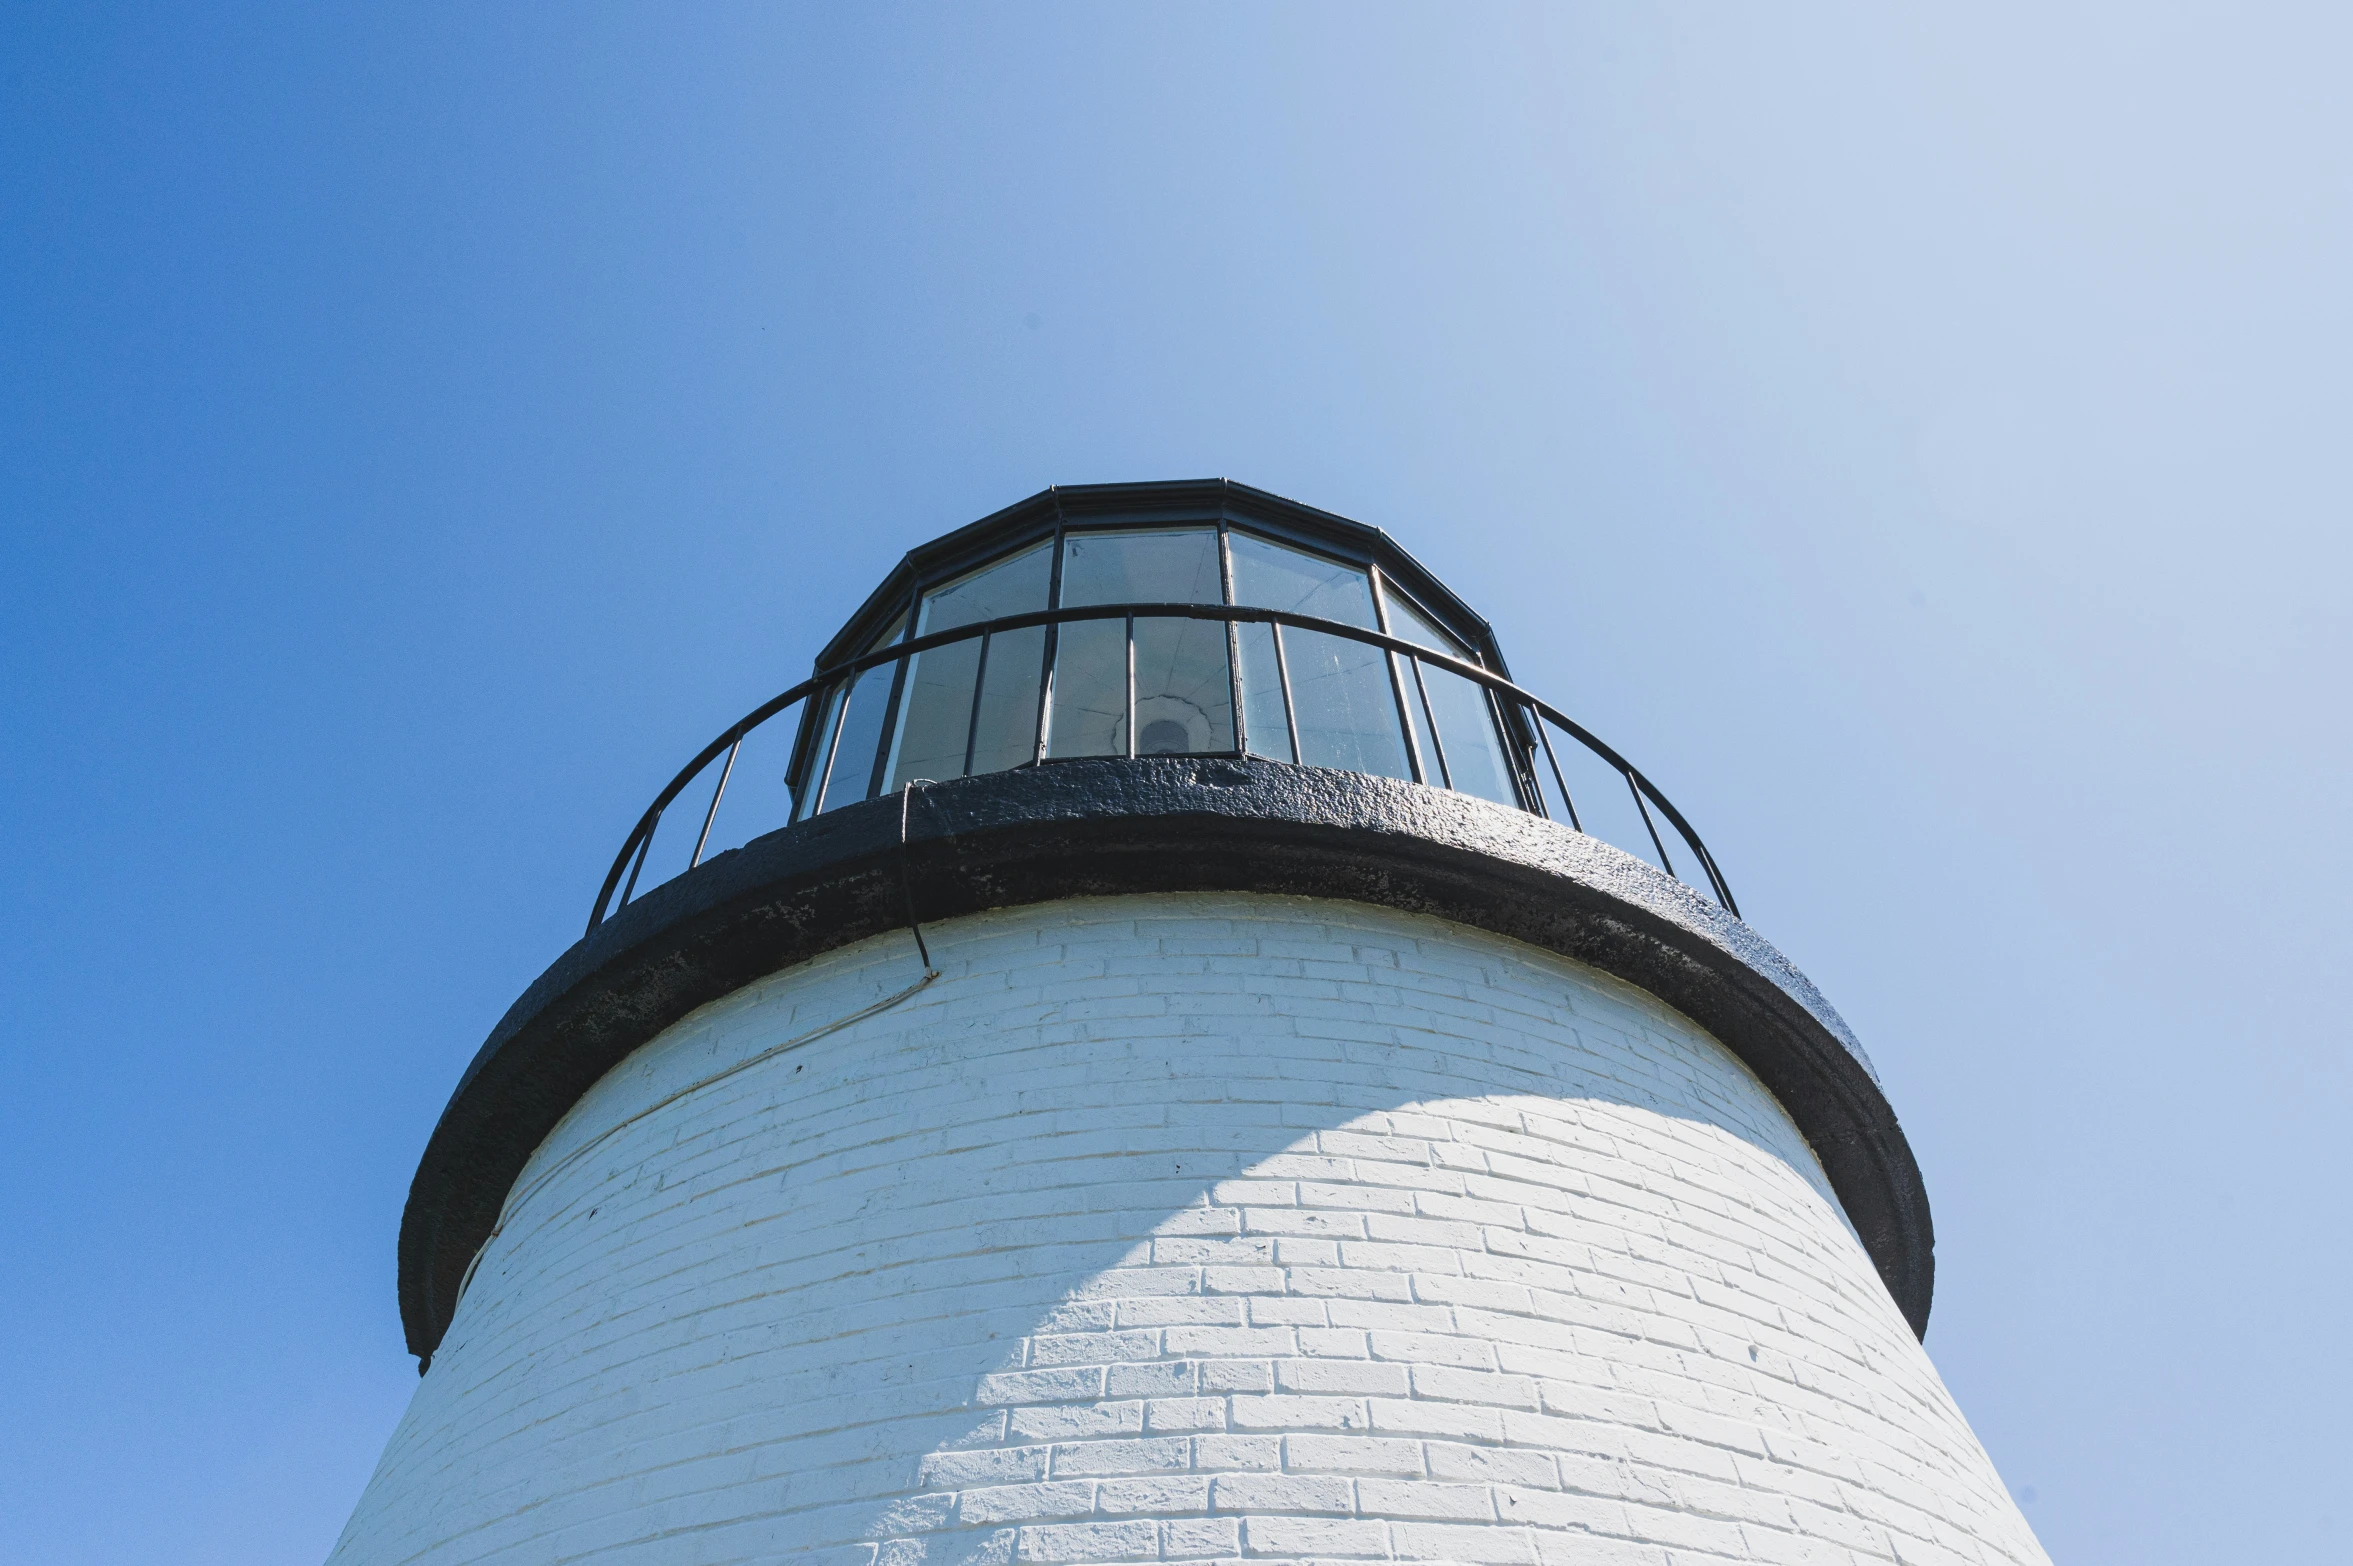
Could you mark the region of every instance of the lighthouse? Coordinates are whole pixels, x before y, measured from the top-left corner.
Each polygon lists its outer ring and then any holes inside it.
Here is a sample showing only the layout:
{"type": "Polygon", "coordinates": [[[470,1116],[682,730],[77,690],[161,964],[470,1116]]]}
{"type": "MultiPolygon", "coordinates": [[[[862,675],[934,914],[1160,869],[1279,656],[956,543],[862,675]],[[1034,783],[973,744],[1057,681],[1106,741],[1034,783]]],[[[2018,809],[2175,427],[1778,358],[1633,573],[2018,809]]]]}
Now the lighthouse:
{"type": "Polygon", "coordinates": [[[423,1376],[331,1559],[338,1566],[502,1566],[1384,1560],[1487,1563],[2042,1562],[2045,1558],[1922,1348],[1934,1275],[1929,1205],[1911,1150],[1862,1046],[1818,990],[1749,923],[1700,831],[1637,765],[1510,673],[1494,628],[1381,530],[1225,480],[1055,488],[913,550],[816,655],[814,675],[720,731],[625,833],[575,944],[521,994],[466,1070],[424,1149],[399,1234],[399,1311],[423,1376]]]}

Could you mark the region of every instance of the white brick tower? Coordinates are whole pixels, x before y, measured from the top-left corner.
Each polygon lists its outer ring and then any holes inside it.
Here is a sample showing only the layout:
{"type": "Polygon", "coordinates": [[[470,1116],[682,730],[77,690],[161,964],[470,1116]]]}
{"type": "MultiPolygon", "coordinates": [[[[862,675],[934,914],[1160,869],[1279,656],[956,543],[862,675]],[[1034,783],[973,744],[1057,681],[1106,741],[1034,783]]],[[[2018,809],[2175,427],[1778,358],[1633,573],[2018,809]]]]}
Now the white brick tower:
{"type": "Polygon", "coordinates": [[[2045,1558],[1920,1347],[1933,1271],[1926,1201],[1909,1148],[1858,1044],[1811,985],[1744,923],[1698,835],[1639,771],[1509,678],[1489,627],[1379,532],[1218,480],[1054,490],[915,551],[819,658],[819,674],[725,731],[655,802],[614,863],[588,934],[518,1000],[467,1072],[426,1149],[402,1228],[401,1310],[425,1376],[331,1559],[348,1565],[868,1563],[1392,1560],[1538,1563],[2042,1562],[2045,1558]],[[727,780],[768,734],[789,737],[790,823],[711,854],[727,780]],[[696,787],[668,837],[681,872],[640,894],[664,812],[696,787]]]}

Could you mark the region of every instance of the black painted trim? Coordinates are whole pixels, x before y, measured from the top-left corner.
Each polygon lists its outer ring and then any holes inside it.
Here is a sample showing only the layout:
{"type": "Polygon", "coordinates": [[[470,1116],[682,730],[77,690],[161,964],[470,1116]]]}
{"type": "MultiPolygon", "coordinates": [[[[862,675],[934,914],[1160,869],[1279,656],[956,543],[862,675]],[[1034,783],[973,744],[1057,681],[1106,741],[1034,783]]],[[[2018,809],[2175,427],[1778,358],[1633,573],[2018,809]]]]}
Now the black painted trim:
{"type": "MultiPolygon", "coordinates": [[[[1347,772],[1258,760],[1151,758],[1060,763],[933,785],[915,797],[903,861],[917,916],[926,921],[1073,896],[1191,890],[1243,890],[1345,899],[1431,914],[1560,952],[1639,986],[1702,1024],[1758,1074],[1808,1138],[1891,1295],[1917,1334],[1925,1331],[1933,1285],[1933,1237],[1926,1194],[1910,1148],[1859,1044],[1811,983],[1745,923],[1644,862],[1555,822],[1457,793],[1347,772]]],[[[428,1360],[453,1315],[461,1281],[521,1169],[543,1138],[607,1070],[691,1010],[818,953],[907,924],[897,794],[803,821],[720,855],[629,904],[559,958],[506,1013],[469,1067],[436,1126],[412,1185],[399,1242],[399,1299],[410,1351],[428,1360]]]]}
{"type": "Polygon", "coordinates": [[[819,672],[865,650],[910,595],[1063,530],[1230,523],[1360,566],[1378,566],[1420,603],[1426,612],[1473,648],[1487,666],[1509,676],[1491,625],[1383,530],[1234,481],[1218,479],[1054,486],[910,550],[817,655],[811,670],[819,672]]]}

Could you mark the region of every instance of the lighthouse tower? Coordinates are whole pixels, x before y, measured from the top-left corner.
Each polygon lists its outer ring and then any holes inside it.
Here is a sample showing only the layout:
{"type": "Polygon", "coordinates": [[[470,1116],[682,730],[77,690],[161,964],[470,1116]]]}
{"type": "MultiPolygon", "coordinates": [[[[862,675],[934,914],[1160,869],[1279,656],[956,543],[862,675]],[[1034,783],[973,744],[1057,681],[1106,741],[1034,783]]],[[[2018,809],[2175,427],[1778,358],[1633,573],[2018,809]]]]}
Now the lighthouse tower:
{"type": "Polygon", "coordinates": [[[1915,1161],[1862,1048],[1821,994],[1748,924],[1699,833],[1637,767],[1510,675],[1491,627],[1381,532],[1250,488],[1214,481],[1054,489],[914,550],[818,656],[816,676],[731,725],[664,790],[624,841],[580,940],[522,994],[465,1073],[425,1148],[400,1231],[399,1307],[424,1376],[333,1554],[337,1566],[1392,1560],[1527,1564],[2045,1560],[1920,1345],[1933,1284],[1930,1214],[1915,1161]]]}

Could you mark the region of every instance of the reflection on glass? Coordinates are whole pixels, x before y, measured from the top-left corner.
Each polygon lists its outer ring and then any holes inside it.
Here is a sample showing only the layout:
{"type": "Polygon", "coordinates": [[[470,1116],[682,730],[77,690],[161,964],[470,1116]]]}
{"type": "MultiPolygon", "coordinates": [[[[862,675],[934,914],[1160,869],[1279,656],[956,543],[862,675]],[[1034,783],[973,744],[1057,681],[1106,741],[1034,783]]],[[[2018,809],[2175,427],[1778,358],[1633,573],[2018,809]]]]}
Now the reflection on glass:
{"type": "Polygon", "coordinates": [[[1378,626],[1367,572],[1236,530],[1229,534],[1236,605],[1278,609],[1377,630],[1378,626]]]}
{"type": "Polygon", "coordinates": [[[1219,603],[1224,601],[1214,529],[1195,529],[1073,533],[1066,537],[1060,602],[1062,607],[1122,603],[1219,603]]]}
{"type": "Polygon", "coordinates": [[[1059,629],[1051,694],[1047,753],[1050,758],[1119,755],[1127,754],[1127,707],[1126,624],[1122,619],[1065,622],[1059,629]]]}
{"type": "Polygon", "coordinates": [[[1399,725],[1386,654],[1377,648],[1326,633],[1286,628],[1281,632],[1288,665],[1303,764],[1345,769],[1410,780],[1412,775],[1399,725]]]}
{"type": "Polygon", "coordinates": [[[1430,709],[1442,747],[1451,787],[1506,805],[1520,804],[1486,692],[1474,682],[1446,671],[1424,665],[1421,671],[1430,709]]]}
{"type": "Polygon", "coordinates": [[[962,777],[971,722],[974,681],[979,668],[980,641],[978,637],[924,652],[915,658],[903,697],[903,711],[888,773],[888,787],[894,790],[915,779],[936,781],[962,777]]]}
{"type": "MultiPolygon", "coordinates": [[[[1150,615],[1125,619],[1068,622],[950,643],[912,659],[899,689],[896,732],[883,732],[895,670],[875,668],[831,696],[817,732],[826,737],[801,796],[802,815],[867,799],[878,779],[889,788],[1027,765],[1036,758],[1041,705],[1046,705],[1046,757],[1231,754],[1243,743],[1256,755],[1399,778],[1425,777],[1506,804],[1518,802],[1514,770],[1488,694],[1475,682],[1337,635],[1150,615]],[[1056,646],[1050,682],[1040,679],[1049,640],[1056,646]]],[[[1189,527],[1071,532],[1062,540],[1062,607],[1116,603],[1218,603],[1224,601],[1217,530],[1189,527]]],[[[1234,601],[1374,629],[1382,624],[1369,571],[1236,529],[1227,534],[1234,601]]],[[[1047,607],[1055,547],[1043,541],[923,594],[913,633],[926,636],[1047,607]]],[[[1440,655],[1469,659],[1469,649],[1417,606],[1392,592],[1384,605],[1390,632],[1440,655]]],[[[894,624],[881,640],[899,640],[905,624],[894,624]]]]}
{"type": "Polygon", "coordinates": [[[970,773],[977,775],[1029,764],[1035,757],[1045,635],[1042,626],[997,634],[990,639],[974,729],[970,773]]]}
{"type": "MultiPolygon", "coordinates": [[[[1449,787],[1501,803],[1520,804],[1487,694],[1474,682],[1426,664],[1421,666],[1421,686],[1427,697],[1426,718],[1436,729],[1449,787]]],[[[1479,662],[1464,644],[1436,624],[1416,606],[1393,591],[1386,594],[1392,635],[1465,662],[1479,662]]],[[[1425,761],[1435,760],[1423,735],[1425,761]]],[[[1428,768],[1435,782],[1437,768],[1428,768]]]]}
{"type": "Polygon", "coordinates": [[[1139,617],[1134,623],[1136,753],[1143,756],[1234,752],[1235,748],[1231,677],[1224,623],[1163,617],[1139,617]]]}
{"type": "Polygon", "coordinates": [[[1386,593],[1390,634],[1450,657],[1472,662],[1478,661],[1460,641],[1441,628],[1410,602],[1392,589],[1386,593]]]}
{"type": "MultiPolygon", "coordinates": [[[[885,662],[858,674],[849,692],[817,808],[821,813],[869,798],[896,664],[885,662]]],[[[899,640],[904,621],[896,622],[875,642],[877,647],[899,640]]]]}
{"type": "Polygon", "coordinates": [[[1244,726],[1249,753],[1288,762],[1297,760],[1289,732],[1273,627],[1264,623],[1244,623],[1236,626],[1244,707],[1244,726]]]}
{"type": "MultiPolygon", "coordinates": [[[[902,700],[902,711],[887,777],[892,790],[916,779],[944,780],[964,776],[968,741],[973,735],[975,680],[981,669],[981,639],[977,637],[924,652],[914,659],[902,700]]],[[[925,594],[916,633],[924,635],[1047,607],[1052,545],[1041,544],[925,594]]],[[[1035,651],[1028,666],[1033,687],[1038,667],[1035,651]]],[[[992,648],[992,662],[1008,649],[992,648]]]]}
{"type": "Polygon", "coordinates": [[[1051,568],[1051,543],[1042,543],[979,569],[958,580],[926,593],[917,634],[922,635],[1046,608],[1051,568]]]}
{"type": "Polygon", "coordinates": [[[837,684],[825,695],[822,718],[815,729],[815,752],[808,770],[806,782],[795,793],[793,820],[797,822],[813,814],[827,774],[831,744],[846,687],[837,684]]]}
{"type": "Polygon", "coordinates": [[[1421,780],[1436,786],[1447,786],[1442,758],[1433,743],[1430,721],[1416,677],[1415,666],[1411,658],[1390,653],[1389,659],[1403,696],[1403,707],[1411,757],[1419,765],[1421,780]]]}
{"type": "MultiPolygon", "coordinates": [[[[1284,725],[1272,639],[1264,627],[1242,629],[1244,705],[1254,753],[1401,778],[1411,778],[1384,652],[1323,633],[1284,630],[1282,644],[1288,658],[1300,755],[1291,757],[1288,725],[1284,725]]],[[[1376,630],[1378,624],[1369,576],[1364,570],[1236,530],[1228,536],[1236,604],[1279,609],[1376,630]]]]}

